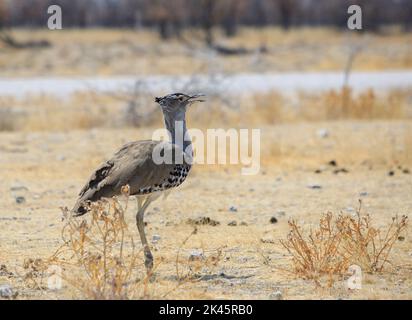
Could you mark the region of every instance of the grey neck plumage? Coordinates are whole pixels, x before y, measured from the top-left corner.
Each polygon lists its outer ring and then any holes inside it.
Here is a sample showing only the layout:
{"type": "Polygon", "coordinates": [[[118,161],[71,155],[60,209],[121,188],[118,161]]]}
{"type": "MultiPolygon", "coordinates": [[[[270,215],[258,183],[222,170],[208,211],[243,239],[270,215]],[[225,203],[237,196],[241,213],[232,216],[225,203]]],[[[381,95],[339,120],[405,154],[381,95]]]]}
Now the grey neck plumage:
{"type": "Polygon", "coordinates": [[[185,115],[185,111],[179,111],[181,112],[171,114],[171,113],[164,112],[164,118],[165,126],[170,136],[170,141],[174,144],[178,146],[189,156],[193,156],[192,147],[192,143],[189,135],[187,129],[185,115]]]}

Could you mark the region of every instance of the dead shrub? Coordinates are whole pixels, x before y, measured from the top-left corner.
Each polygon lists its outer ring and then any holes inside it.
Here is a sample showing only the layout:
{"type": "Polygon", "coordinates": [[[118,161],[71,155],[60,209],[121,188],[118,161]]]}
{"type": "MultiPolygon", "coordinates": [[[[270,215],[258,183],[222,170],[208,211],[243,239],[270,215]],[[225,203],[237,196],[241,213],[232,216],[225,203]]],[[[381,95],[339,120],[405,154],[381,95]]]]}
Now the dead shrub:
{"type": "Polygon", "coordinates": [[[341,215],[337,218],[336,223],[343,241],[340,250],[340,254],[350,260],[352,264],[358,264],[365,272],[382,272],[386,263],[390,263],[389,256],[393,246],[400,235],[407,227],[408,220],[407,216],[398,217],[398,216],[393,217],[385,230],[374,227],[370,215],[361,213],[362,206],[360,201],[359,207],[355,216],[341,215]]]}
{"type": "Polygon", "coordinates": [[[327,286],[332,286],[337,276],[344,276],[347,272],[350,265],[359,265],[365,272],[382,272],[386,264],[391,262],[389,257],[394,244],[399,236],[406,228],[408,220],[407,216],[394,217],[385,230],[374,227],[370,216],[361,212],[361,201],[359,207],[354,216],[340,214],[335,219],[333,214],[329,212],[321,217],[318,228],[305,232],[301,226],[294,220],[289,221],[290,230],[286,240],[280,240],[281,244],[292,256],[293,271],[298,277],[314,280],[317,285],[322,286],[321,279],[327,275],[327,286]]]}
{"type": "Polygon", "coordinates": [[[286,240],[281,240],[281,244],[285,247],[292,256],[292,262],[295,274],[304,278],[313,280],[320,286],[320,277],[327,275],[329,278],[329,285],[333,282],[332,276],[336,275],[340,275],[344,273],[350,265],[350,261],[346,257],[339,254],[340,247],[342,240],[342,236],[334,222],[332,213],[327,213],[321,217],[318,229],[312,230],[306,235],[295,219],[289,221],[290,230],[286,240]]]}
{"type": "Polygon", "coordinates": [[[131,299],[137,297],[148,298],[148,278],[142,264],[143,258],[140,250],[136,249],[134,238],[128,229],[124,218],[124,214],[127,208],[127,201],[125,208],[121,205],[116,197],[110,199],[106,199],[90,204],[90,211],[85,219],[72,218],[67,209],[62,210],[67,221],[62,233],[64,243],[58,250],[51,261],[63,267],[71,267],[69,272],[63,273],[63,278],[68,283],[78,289],[86,298],[97,299],[131,299]]]}

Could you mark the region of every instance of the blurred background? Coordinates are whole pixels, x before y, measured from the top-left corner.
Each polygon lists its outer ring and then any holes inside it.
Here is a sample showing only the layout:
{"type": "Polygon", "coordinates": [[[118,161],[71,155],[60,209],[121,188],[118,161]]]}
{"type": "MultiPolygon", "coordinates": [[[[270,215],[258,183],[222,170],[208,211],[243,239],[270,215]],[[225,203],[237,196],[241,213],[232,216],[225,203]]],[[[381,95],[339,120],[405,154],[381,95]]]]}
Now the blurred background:
{"type": "MultiPolygon", "coordinates": [[[[161,127],[162,121],[152,97],[176,91],[203,92],[209,96],[206,106],[195,108],[189,114],[191,127],[254,127],[274,129],[281,125],[312,123],[321,137],[329,135],[324,123],[344,123],[350,132],[350,121],[362,121],[363,125],[384,121],[401,131],[397,133],[399,142],[408,151],[411,112],[412,62],[412,0],[373,1],[319,0],[172,0],[88,0],[84,1],[48,0],[0,0],[0,132],[64,131],[106,128],[161,127]],[[356,3],[362,8],[362,30],[347,29],[348,6],[356,3]],[[52,3],[62,7],[62,30],[49,30],[47,9],[52,3]],[[401,127],[393,121],[403,121],[401,127]]],[[[279,156],[288,148],[282,145],[267,153],[279,156]]],[[[388,139],[388,148],[397,148],[392,140],[388,139]]],[[[401,157],[407,159],[411,153],[405,150],[401,157]]],[[[385,161],[394,162],[399,160],[385,157],[385,161]]]]}
{"type": "Polygon", "coordinates": [[[50,0],[0,0],[0,130],[53,130],[100,127],[137,126],[159,124],[152,97],[174,91],[200,91],[209,94],[209,111],[205,116],[204,108],[194,114],[195,125],[222,125],[243,126],[269,124],[298,120],[317,121],[350,118],[372,119],[381,118],[410,118],[410,94],[412,58],[412,0],[366,0],[360,1],[332,0],[155,0],[88,0],[82,1],[50,0]],[[48,30],[47,25],[47,9],[52,3],[62,7],[62,30],[48,30]],[[349,4],[359,4],[362,9],[362,30],[351,31],[347,27],[349,4]]]}

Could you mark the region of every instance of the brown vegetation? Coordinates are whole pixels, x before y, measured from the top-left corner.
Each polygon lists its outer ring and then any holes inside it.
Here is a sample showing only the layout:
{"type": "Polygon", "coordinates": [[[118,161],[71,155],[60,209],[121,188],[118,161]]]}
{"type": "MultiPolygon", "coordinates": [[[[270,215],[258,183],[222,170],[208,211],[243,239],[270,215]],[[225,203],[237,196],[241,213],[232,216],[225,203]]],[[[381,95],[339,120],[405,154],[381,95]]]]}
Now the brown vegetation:
{"type": "Polygon", "coordinates": [[[296,220],[289,220],[290,231],[286,240],[281,240],[281,243],[291,255],[295,274],[300,277],[314,280],[316,284],[320,286],[322,277],[327,276],[329,286],[332,286],[337,276],[346,275],[351,265],[357,265],[365,272],[382,272],[386,264],[390,264],[390,253],[395,243],[406,229],[408,220],[406,216],[392,218],[391,222],[387,224],[385,231],[373,226],[370,215],[361,213],[361,202],[355,215],[341,214],[336,217],[330,212],[321,217],[318,228],[306,233],[296,220]]]}

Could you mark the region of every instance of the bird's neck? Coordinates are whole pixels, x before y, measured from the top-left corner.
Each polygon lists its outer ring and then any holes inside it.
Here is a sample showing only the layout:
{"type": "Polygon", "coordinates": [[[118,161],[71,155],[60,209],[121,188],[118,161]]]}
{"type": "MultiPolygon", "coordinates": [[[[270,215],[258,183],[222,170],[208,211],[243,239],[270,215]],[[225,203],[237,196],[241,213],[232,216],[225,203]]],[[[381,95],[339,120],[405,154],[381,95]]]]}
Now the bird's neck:
{"type": "Polygon", "coordinates": [[[175,115],[172,117],[167,114],[164,114],[165,126],[169,133],[171,142],[179,147],[190,156],[192,155],[191,140],[187,130],[185,115],[184,113],[177,116],[175,115]]]}

